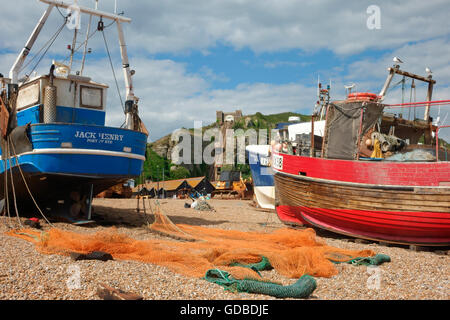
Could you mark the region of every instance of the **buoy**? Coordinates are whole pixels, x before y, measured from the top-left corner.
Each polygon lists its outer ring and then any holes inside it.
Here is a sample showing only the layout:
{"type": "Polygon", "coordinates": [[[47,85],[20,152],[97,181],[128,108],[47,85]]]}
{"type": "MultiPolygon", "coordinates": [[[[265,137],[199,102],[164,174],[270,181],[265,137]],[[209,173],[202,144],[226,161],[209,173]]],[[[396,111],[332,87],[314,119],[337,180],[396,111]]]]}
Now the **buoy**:
{"type": "Polygon", "coordinates": [[[357,93],[350,93],[347,98],[349,100],[369,100],[371,101],[378,100],[378,97],[379,98],[377,94],[366,92],[359,92],[357,93]]]}

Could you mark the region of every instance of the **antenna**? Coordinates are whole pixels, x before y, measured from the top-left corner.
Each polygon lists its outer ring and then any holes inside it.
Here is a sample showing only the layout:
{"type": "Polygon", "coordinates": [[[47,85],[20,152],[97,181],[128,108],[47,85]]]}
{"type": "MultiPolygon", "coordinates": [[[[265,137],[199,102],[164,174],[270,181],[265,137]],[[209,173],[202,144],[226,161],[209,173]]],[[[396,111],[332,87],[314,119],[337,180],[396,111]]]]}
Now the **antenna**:
{"type": "Polygon", "coordinates": [[[344,87],[346,90],[346,94],[347,96],[351,93],[352,89],[356,87],[356,85],[357,84],[353,83],[352,84],[344,86],[344,87]]]}
{"type": "MultiPolygon", "coordinates": [[[[87,53],[90,53],[87,48],[88,44],[89,36],[90,31],[92,22],[92,15],[89,16],[89,21],[86,33],[85,43],[84,45],[83,56],[81,66],[80,75],[83,75],[84,68],[85,64],[86,56],[87,53]]],[[[98,8],[98,1],[100,0],[95,0],[95,10],[99,9],[98,8]]]]}

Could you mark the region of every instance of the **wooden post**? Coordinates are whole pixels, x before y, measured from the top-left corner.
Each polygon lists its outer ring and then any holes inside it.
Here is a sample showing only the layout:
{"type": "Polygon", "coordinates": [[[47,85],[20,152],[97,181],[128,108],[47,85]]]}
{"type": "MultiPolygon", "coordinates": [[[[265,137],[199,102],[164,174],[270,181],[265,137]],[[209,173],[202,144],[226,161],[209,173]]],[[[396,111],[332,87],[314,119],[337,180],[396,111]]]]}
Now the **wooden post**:
{"type": "MultiPolygon", "coordinates": [[[[430,120],[430,104],[427,104],[424,114],[424,120],[428,122],[429,124],[430,130],[425,131],[424,138],[424,143],[427,144],[431,144],[432,142],[432,123],[430,120]]],[[[427,101],[431,101],[432,97],[433,86],[433,82],[431,81],[429,83],[428,81],[427,101]]],[[[431,80],[431,76],[428,78],[431,80]]],[[[438,157],[438,154],[436,154],[436,157],[438,157]]]]}
{"type": "Polygon", "coordinates": [[[325,118],[325,127],[322,142],[321,154],[321,158],[325,157],[324,156],[324,149],[325,143],[327,132],[328,116],[329,106],[327,103],[327,106],[325,118]]]}
{"type": "Polygon", "coordinates": [[[388,68],[389,74],[381,91],[379,94],[383,99],[387,91],[394,76],[394,69],[392,68],[388,68]]]}
{"type": "Polygon", "coordinates": [[[116,289],[109,286],[105,284],[100,284],[97,290],[97,294],[101,299],[106,300],[143,300],[143,297],[133,293],[126,292],[120,289],[116,289]]]}
{"type": "MultiPolygon", "coordinates": [[[[427,101],[431,101],[432,97],[433,86],[433,82],[429,82],[428,85],[427,97],[426,99],[427,101]]],[[[425,121],[427,121],[429,120],[430,108],[430,104],[427,104],[425,111],[424,118],[425,121]]]]}

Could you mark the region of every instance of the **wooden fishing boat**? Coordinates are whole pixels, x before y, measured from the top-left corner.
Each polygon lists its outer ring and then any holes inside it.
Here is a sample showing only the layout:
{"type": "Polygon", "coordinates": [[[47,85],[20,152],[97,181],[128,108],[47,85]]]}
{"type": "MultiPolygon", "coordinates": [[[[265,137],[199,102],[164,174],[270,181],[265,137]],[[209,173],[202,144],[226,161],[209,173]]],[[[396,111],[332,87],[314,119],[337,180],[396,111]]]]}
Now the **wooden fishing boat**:
{"type": "MultiPolygon", "coordinates": [[[[355,237],[395,243],[435,246],[446,246],[450,244],[450,163],[448,159],[448,148],[439,147],[438,132],[443,126],[433,125],[426,110],[426,120],[408,120],[383,113],[385,106],[381,103],[394,73],[405,74],[419,80],[427,80],[431,89],[434,82],[431,77],[425,78],[401,71],[397,66],[392,69],[380,95],[368,94],[350,94],[347,100],[332,102],[327,106],[325,134],[319,147],[311,137],[310,154],[300,154],[295,148],[291,154],[283,153],[280,148],[276,148],[272,160],[275,184],[276,210],[279,217],[284,223],[317,227],[338,233],[355,237]],[[419,145],[422,138],[425,143],[419,145]]],[[[430,100],[426,100],[427,108],[434,103],[430,100]]]]}
{"type": "MultiPolygon", "coordinates": [[[[40,0],[48,6],[11,69],[9,78],[0,78],[1,89],[0,138],[2,156],[0,170],[0,177],[4,183],[0,183],[0,199],[5,199],[8,207],[34,207],[37,203],[40,207],[51,209],[53,213],[62,206],[63,214],[70,214],[70,218],[90,217],[93,196],[113,186],[140,176],[144,164],[148,132],[138,114],[138,99],[134,94],[132,78],[133,72],[130,68],[122,24],[132,20],[121,15],[112,14],[94,9],[52,0],[40,0]],[[97,32],[102,33],[107,49],[104,21],[116,24],[125,81],[126,99],[122,105],[125,118],[124,124],[120,128],[105,125],[107,105],[107,85],[93,81],[83,73],[91,24],[98,18],[97,32]],[[68,16],[76,17],[82,14],[89,16],[86,39],[83,43],[85,48],[80,70],[76,70],[72,62],[77,49],[77,28],[73,27],[74,34],[69,66],[53,61],[49,74],[19,77],[30,51],[54,8],[70,10],[55,35],[55,39],[65,27],[70,26],[68,16]]],[[[52,43],[50,43],[38,62],[40,62],[52,43]]]]}
{"type": "Polygon", "coordinates": [[[248,153],[249,163],[251,171],[254,189],[254,193],[258,204],[261,208],[274,210],[275,197],[275,193],[273,175],[273,171],[270,164],[270,145],[250,145],[245,148],[248,153]]]}

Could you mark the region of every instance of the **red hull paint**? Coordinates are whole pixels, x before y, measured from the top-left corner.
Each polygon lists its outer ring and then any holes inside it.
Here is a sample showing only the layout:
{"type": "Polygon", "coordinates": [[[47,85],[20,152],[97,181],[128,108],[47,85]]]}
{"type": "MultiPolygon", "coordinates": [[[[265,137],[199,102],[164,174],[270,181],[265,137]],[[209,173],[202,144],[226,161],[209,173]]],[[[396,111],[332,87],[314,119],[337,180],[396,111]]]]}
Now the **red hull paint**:
{"type": "Polygon", "coordinates": [[[286,223],[317,227],[342,234],[376,240],[381,240],[393,242],[404,243],[428,245],[450,245],[450,214],[440,213],[418,212],[399,212],[352,210],[335,210],[316,208],[312,208],[289,206],[277,206],[277,213],[280,219],[286,223]]]}
{"type": "Polygon", "coordinates": [[[400,162],[339,160],[287,155],[283,155],[283,168],[279,171],[295,175],[299,175],[301,171],[307,176],[321,179],[337,181],[381,185],[423,186],[444,186],[446,183],[450,183],[450,162],[400,162]]]}
{"type": "MultiPolygon", "coordinates": [[[[306,191],[282,184],[277,191],[277,214],[282,222],[313,226],[339,233],[369,239],[392,242],[427,245],[450,245],[450,208],[448,204],[450,200],[450,188],[447,183],[450,179],[450,162],[414,162],[406,163],[388,162],[335,160],[279,154],[283,157],[282,167],[275,168],[277,175],[287,173],[291,179],[305,182],[303,176],[312,178],[314,186],[328,186],[341,183],[352,183],[356,194],[360,193],[360,198],[361,203],[373,201],[369,196],[367,190],[392,186],[402,186],[410,189],[411,201],[404,198],[408,191],[401,195],[407,203],[416,200],[418,194],[414,191],[419,187],[432,187],[429,194],[419,193],[428,204],[438,194],[444,205],[435,210],[440,212],[426,211],[417,206],[411,210],[379,209],[370,210],[357,204],[348,204],[343,207],[332,204],[316,206],[311,203],[320,203],[320,194],[314,194],[320,190],[312,186],[306,191]],[[302,200],[302,195],[307,200],[302,200]]],[[[337,195],[340,189],[336,187],[337,195]]],[[[283,183],[282,179],[277,183],[283,183]]]]}

